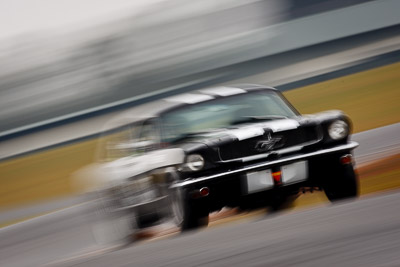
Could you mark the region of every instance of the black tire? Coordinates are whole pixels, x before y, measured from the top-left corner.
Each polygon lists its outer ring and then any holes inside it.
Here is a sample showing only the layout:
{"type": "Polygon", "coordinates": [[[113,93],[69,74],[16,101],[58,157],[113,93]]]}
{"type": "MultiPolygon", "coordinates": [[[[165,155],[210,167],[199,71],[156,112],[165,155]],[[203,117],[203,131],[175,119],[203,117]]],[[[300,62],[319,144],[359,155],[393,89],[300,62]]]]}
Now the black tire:
{"type": "Polygon", "coordinates": [[[209,220],[209,212],[207,208],[202,205],[203,204],[200,199],[195,200],[191,200],[187,194],[186,190],[180,189],[175,189],[171,194],[171,207],[174,220],[177,226],[183,231],[192,230],[208,226],[209,220]]]}
{"type": "Polygon", "coordinates": [[[160,221],[161,219],[160,215],[158,213],[152,214],[146,214],[142,215],[139,213],[137,213],[136,218],[137,228],[141,229],[143,228],[150,227],[154,225],[160,221]]]}
{"type": "Polygon", "coordinates": [[[358,195],[358,181],[357,176],[354,170],[352,165],[344,165],[336,171],[331,172],[334,175],[330,175],[329,179],[324,183],[323,188],[328,199],[332,202],[345,199],[356,198],[358,195]]]}
{"type": "Polygon", "coordinates": [[[184,218],[181,228],[182,231],[198,229],[199,228],[208,226],[209,220],[209,211],[204,208],[197,205],[188,201],[187,201],[185,205],[186,209],[184,218]]]}

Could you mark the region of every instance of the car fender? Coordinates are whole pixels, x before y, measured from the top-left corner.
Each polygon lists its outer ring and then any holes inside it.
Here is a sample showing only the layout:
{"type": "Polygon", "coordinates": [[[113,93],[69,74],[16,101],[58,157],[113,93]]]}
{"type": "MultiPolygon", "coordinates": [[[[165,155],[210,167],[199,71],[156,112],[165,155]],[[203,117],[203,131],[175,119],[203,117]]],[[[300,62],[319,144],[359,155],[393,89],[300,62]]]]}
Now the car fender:
{"type": "Polygon", "coordinates": [[[74,173],[72,179],[73,186],[83,193],[102,189],[125,182],[128,179],[133,179],[138,176],[160,169],[178,165],[184,163],[185,154],[182,148],[171,148],[169,149],[163,149],[149,152],[139,156],[132,156],[126,157],[107,163],[93,163],[81,169],[74,173]]]}

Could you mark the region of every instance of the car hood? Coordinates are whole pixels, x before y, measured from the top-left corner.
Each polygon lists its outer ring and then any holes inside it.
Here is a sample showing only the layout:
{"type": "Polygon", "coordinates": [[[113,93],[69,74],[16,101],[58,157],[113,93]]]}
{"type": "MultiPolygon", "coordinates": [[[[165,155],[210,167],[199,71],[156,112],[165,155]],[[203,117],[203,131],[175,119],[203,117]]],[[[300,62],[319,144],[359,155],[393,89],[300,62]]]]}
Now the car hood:
{"type": "Polygon", "coordinates": [[[269,132],[274,133],[291,130],[297,129],[302,125],[307,124],[311,122],[311,120],[297,119],[278,119],[274,120],[255,123],[245,123],[237,125],[227,128],[217,129],[213,129],[206,132],[201,132],[192,135],[187,139],[181,142],[180,141],[181,146],[188,148],[194,146],[200,146],[195,143],[201,143],[211,147],[217,145],[223,145],[230,142],[235,141],[241,141],[258,137],[262,136],[269,132]]]}
{"type": "Polygon", "coordinates": [[[203,154],[214,163],[220,163],[234,161],[246,161],[264,158],[270,153],[283,154],[295,152],[300,150],[305,146],[317,143],[322,139],[322,133],[320,127],[320,119],[316,116],[302,117],[286,119],[279,119],[254,123],[247,123],[236,125],[234,127],[212,130],[206,133],[199,133],[181,142],[178,146],[182,148],[187,154],[196,153],[203,154]]]}

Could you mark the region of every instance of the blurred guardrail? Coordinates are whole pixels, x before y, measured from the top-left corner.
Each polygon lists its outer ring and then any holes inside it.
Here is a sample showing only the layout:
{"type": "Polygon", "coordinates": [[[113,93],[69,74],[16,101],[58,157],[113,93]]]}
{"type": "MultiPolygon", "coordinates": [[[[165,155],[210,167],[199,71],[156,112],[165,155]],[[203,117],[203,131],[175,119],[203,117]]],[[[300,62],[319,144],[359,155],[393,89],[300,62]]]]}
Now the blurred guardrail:
{"type": "MultiPolygon", "coordinates": [[[[68,126],[69,130],[75,132],[69,139],[95,134],[100,128],[83,131],[85,122],[80,124],[80,120],[99,116],[98,125],[115,111],[152,99],[161,93],[165,95],[238,78],[267,70],[278,69],[282,67],[281,59],[288,55],[292,62],[301,61],[314,56],[317,49],[319,54],[333,52],[323,44],[384,29],[391,29],[389,34],[397,34],[400,18],[397,13],[400,8],[400,0],[381,0],[368,2],[289,20],[284,20],[241,32],[209,40],[204,36],[201,42],[185,45],[184,36],[179,45],[185,49],[162,50],[156,53],[161,46],[146,50],[145,56],[134,53],[136,48],[140,47],[138,40],[147,36],[143,30],[128,30],[124,35],[107,38],[84,47],[77,53],[65,60],[45,67],[49,69],[58,64],[66,65],[60,74],[56,67],[52,76],[38,81],[36,78],[21,85],[21,81],[8,83],[0,82],[0,86],[6,84],[10,90],[14,87],[25,88],[39,87],[44,85],[55,87],[42,93],[38,103],[29,103],[29,93],[26,97],[26,106],[19,106],[6,96],[7,90],[2,91],[2,103],[0,139],[6,140],[39,130],[61,125],[73,121],[75,126],[68,126]],[[260,58],[264,58],[263,63],[253,63],[260,58]],[[247,61],[252,67],[244,69],[247,61]],[[293,56],[290,51],[301,51],[293,56]],[[81,60],[88,55],[90,60],[81,60]],[[323,48],[314,49],[317,45],[323,48]],[[255,69],[254,64],[259,64],[255,69]]],[[[41,141],[30,150],[69,140],[53,131],[52,138],[35,138],[41,141]]],[[[173,20],[165,30],[170,29],[182,24],[186,20],[173,20]]],[[[292,76],[296,73],[283,73],[280,82],[284,84],[285,76],[292,76]]],[[[200,15],[196,19],[200,22],[209,17],[200,15]]],[[[4,153],[0,157],[9,157],[10,153],[4,153]]],[[[11,154],[22,153],[26,148],[11,154]]],[[[360,43],[357,36],[353,43],[360,43]]],[[[13,94],[25,94],[22,90],[13,94]]],[[[146,25],[145,30],[154,26],[146,25]]],[[[216,11],[216,16],[222,15],[216,11]]]]}

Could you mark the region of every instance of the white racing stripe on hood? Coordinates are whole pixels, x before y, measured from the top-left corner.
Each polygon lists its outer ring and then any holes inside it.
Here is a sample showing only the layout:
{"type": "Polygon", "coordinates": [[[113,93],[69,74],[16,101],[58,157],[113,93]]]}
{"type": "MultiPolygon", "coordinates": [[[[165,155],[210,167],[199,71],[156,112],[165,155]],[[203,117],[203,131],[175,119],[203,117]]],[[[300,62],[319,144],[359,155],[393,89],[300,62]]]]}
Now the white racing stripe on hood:
{"type": "Polygon", "coordinates": [[[233,135],[238,138],[239,142],[241,140],[249,139],[254,137],[263,135],[265,131],[264,130],[262,127],[257,127],[251,126],[253,127],[243,127],[245,128],[231,130],[226,132],[228,134],[233,135]]]}
{"type": "Polygon", "coordinates": [[[279,132],[293,129],[297,129],[300,125],[298,121],[290,119],[282,119],[264,123],[260,123],[256,125],[252,126],[248,126],[238,129],[229,130],[224,132],[224,133],[232,135],[236,137],[239,141],[242,140],[249,139],[254,137],[263,135],[265,133],[264,128],[268,128],[272,130],[274,132],[279,132]]]}
{"type": "Polygon", "coordinates": [[[264,128],[269,128],[274,132],[287,131],[285,130],[297,129],[299,126],[300,125],[298,121],[290,119],[283,119],[281,120],[277,120],[269,122],[264,123],[262,124],[264,128]]]}

